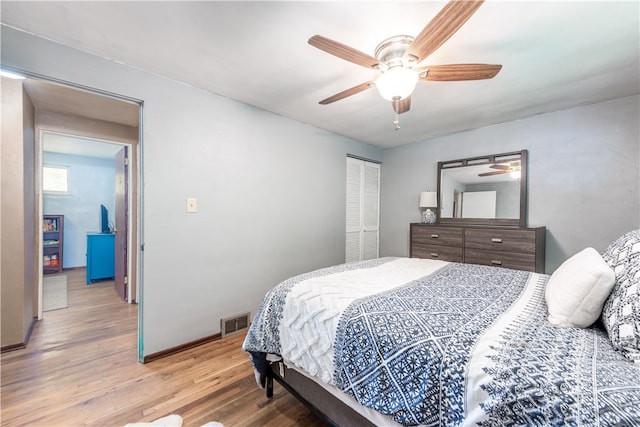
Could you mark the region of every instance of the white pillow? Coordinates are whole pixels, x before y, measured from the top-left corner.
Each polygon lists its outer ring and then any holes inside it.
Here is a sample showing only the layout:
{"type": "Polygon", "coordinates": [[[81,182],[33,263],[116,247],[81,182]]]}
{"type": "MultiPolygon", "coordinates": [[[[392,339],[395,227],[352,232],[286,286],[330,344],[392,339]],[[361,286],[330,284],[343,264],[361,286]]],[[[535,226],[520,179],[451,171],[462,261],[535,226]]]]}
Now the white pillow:
{"type": "Polygon", "coordinates": [[[586,328],[595,322],[601,314],[603,306],[615,284],[615,274],[595,249],[588,247],[565,261],[552,275],[547,284],[545,295],[549,314],[548,318],[549,322],[557,326],[586,328]]]}

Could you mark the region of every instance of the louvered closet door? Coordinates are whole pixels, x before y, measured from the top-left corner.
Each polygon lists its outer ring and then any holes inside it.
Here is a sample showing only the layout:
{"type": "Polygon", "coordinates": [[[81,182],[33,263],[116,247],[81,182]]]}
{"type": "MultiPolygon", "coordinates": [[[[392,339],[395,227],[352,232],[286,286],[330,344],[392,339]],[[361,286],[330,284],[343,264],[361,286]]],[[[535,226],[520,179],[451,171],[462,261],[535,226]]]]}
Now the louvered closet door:
{"type": "Polygon", "coordinates": [[[380,164],[373,163],[347,157],[346,208],[346,262],[368,259],[377,258],[379,253],[379,194],[380,164]]]}

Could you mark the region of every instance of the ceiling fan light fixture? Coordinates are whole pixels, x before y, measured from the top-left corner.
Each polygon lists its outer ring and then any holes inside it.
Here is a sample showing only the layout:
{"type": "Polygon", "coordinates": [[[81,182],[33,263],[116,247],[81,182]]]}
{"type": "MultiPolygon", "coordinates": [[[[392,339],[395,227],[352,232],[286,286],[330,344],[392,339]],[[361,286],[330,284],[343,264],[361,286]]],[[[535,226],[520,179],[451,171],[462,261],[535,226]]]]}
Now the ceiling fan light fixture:
{"type": "Polygon", "coordinates": [[[418,73],[412,69],[401,67],[393,67],[382,73],[375,83],[381,96],[388,101],[392,101],[395,99],[403,99],[410,95],[413,91],[419,78],[418,73]]]}
{"type": "Polygon", "coordinates": [[[374,57],[344,44],[316,34],[307,40],[309,44],[332,55],[371,70],[376,70],[381,73],[377,80],[365,82],[336,94],[319,102],[323,106],[361,92],[375,85],[383,98],[391,102],[393,110],[396,114],[395,129],[399,129],[399,115],[408,112],[411,107],[411,96],[418,80],[441,81],[459,81],[492,79],[501,69],[502,65],[468,63],[432,65],[427,67],[419,65],[463,26],[483,2],[482,0],[450,0],[444,7],[422,30],[416,37],[405,35],[396,35],[383,40],[376,48],[374,57]]]}

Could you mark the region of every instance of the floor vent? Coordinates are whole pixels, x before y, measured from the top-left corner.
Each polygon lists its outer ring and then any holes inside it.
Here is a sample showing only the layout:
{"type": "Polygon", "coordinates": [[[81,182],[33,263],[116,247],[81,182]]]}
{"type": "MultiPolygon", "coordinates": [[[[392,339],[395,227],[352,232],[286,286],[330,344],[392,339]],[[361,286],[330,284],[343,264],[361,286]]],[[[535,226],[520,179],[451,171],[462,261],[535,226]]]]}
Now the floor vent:
{"type": "Polygon", "coordinates": [[[248,328],[249,324],[249,319],[250,313],[243,313],[229,318],[221,319],[221,338],[231,334],[239,332],[248,328]]]}

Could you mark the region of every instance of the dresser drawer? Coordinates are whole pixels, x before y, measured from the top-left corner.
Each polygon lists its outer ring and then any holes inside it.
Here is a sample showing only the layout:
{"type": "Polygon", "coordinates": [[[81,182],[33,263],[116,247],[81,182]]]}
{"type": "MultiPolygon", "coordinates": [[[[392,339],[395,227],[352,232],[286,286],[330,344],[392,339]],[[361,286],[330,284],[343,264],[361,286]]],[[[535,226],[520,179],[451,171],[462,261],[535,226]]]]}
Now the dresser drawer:
{"type": "Polygon", "coordinates": [[[412,234],[411,239],[412,244],[425,244],[434,245],[453,246],[461,249],[463,245],[463,229],[460,227],[446,227],[413,225],[411,229],[412,234]]]}
{"type": "Polygon", "coordinates": [[[512,229],[514,230],[504,229],[483,229],[465,228],[465,249],[500,251],[535,255],[536,251],[536,234],[534,230],[512,229]]]}
{"type": "Polygon", "coordinates": [[[414,243],[412,246],[411,256],[415,258],[432,259],[454,262],[463,262],[463,251],[462,246],[456,247],[431,244],[414,243]]]}
{"type": "Polygon", "coordinates": [[[471,226],[441,225],[426,225],[419,223],[411,223],[410,228],[410,256],[415,258],[436,259],[452,262],[460,262],[502,267],[544,273],[545,265],[545,236],[546,231],[544,227],[526,228],[475,225],[471,226]]]}
{"type": "Polygon", "coordinates": [[[535,253],[520,253],[483,250],[470,249],[466,246],[464,253],[464,257],[465,263],[479,264],[529,271],[536,271],[536,260],[535,253]]]}

